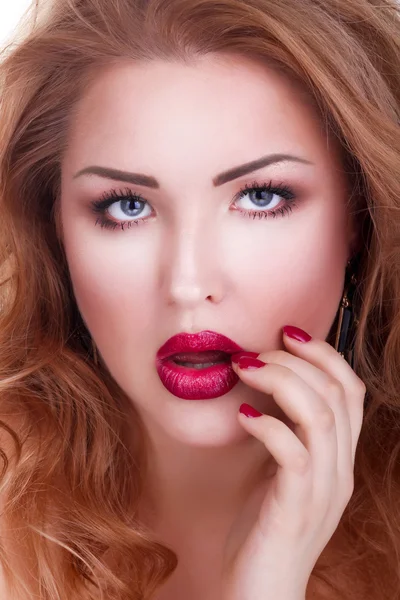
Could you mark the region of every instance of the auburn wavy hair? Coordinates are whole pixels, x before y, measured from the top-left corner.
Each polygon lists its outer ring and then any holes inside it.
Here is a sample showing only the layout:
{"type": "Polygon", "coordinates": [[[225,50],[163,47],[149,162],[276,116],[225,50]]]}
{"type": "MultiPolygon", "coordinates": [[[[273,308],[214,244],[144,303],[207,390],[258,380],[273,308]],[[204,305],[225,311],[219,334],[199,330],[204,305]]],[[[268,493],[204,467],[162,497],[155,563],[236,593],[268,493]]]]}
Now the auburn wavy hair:
{"type": "Polygon", "coordinates": [[[164,60],[195,64],[196,58],[209,53],[225,53],[253,58],[296,80],[315,104],[327,128],[341,143],[344,167],[352,184],[351,209],[362,224],[362,256],[359,275],[358,329],[355,345],[355,371],[368,387],[364,421],[356,455],[354,493],[333,536],[313,570],[306,596],[318,582],[319,598],[390,600],[400,597],[400,73],[400,6],[396,0],[46,0],[36,0],[24,15],[13,38],[2,48],[0,67],[0,487],[0,562],[11,599],[23,600],[146,600],[172,574],[179,558],[142,525],[137,511],[146,473],[146,436],[132,403],[101,362],[97,366],[92,359],[88,335],[75,302],[59,229],[60,165],[76,103],[100,69],[122,60],[138,61],[164,60]],[[134,449],[127,444],[133,433],[134,449]],[[126,430],[128,410],[131,431],[126,430]]]}

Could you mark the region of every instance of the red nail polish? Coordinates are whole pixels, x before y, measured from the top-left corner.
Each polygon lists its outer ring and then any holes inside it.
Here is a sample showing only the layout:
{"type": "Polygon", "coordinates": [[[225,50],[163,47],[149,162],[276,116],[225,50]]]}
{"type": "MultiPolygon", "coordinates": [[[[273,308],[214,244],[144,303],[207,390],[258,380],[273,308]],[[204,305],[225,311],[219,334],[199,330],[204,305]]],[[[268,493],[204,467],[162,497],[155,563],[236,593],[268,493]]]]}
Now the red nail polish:
{"type": "Polygon", "coordinates": [[[237,363],[238,363],[240,358],[244,357],[257,358],[259,355],[259,353],[251,352],[240,352],[233,354],[231,357],[231,361],[237,363]]]}
{"type": "Polygon", "coordinates": [[[244,370],[251,369],[257,369],[266,365],[267,363],[264,362],[258,359],[249,357],[244,357],[239,359],[238,364],[239,368],[244,370]]]}
{"type": "Polygon", "coordinates": [[[257,417],[262,416],[262,413],[257,410],[251,406],[245,403],[240,406],[239,411],[241,413],[248,417],[257,417]]]}
{"type": "Polygon", "coordinates": [[[303,343],[309,341],[313,338],[310,335],[301,329],[297,327],[291,326],[287,326],[283,327],[283,332],[291,338],[303,343]]]}

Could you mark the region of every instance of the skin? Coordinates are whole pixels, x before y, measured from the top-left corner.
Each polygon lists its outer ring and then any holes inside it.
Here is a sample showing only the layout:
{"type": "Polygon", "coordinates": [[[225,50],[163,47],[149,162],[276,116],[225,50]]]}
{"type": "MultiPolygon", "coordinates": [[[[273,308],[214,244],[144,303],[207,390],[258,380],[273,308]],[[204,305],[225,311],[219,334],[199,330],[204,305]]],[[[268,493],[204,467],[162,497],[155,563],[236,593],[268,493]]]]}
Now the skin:
{"type": "MultiPolygon", "coordinates": [[[[234,519],[246,499],[253,498],[250,513],[255,515],[260,506],[272,459],[263,442],[245,428],[238,417],[239,405],[246,403],[291,425],[291,420],[270,393],[242,380],[227,395],[208,401],[186,401],[175,397],[163,387],[155,369],[155,356],[160,346],[173,334],[208,329],[227,335],[247,351],[268,354],[269,361],[282,360],[282,326],[299,326],[315,338],[326,339],[342,296],[346,264],[354,250],[357,233],[349,218],[346,203],[349,193],[336,142],[328,136],[311,103],[290,81],[270,69],[240,57],[212,56],[198,59],[192,66],[158,61],[144,65],[125,61],[101,71],[77,104],[62,165],[61,216],[64,244],[77,304],[103,360],[144,421],[151,443],[151,467],[144,510],[162,539],[180,553],[187,565],[195,563],[198,583],[209,574],[234,519]],[[151,204],[136,216],[130,216],[118,201],[109,211],[116,222],[152,216],[135,227],[111,230],[98,226],[89,203],[114,188],[138,193],[151,204]],[[234,202],[235,196],[244,185],[267,184],[290,186],[296,196],[293,212],[261,219],[248,217],[233,209],[269,211],[254,204],[254,194],[234,202]],[[286,162],[268,166],[215,188],[212,182],[217,173],[272,153],[294,154],[313,164],[286,162]],[[92,164],[151,175],[161,183],[158,190],[92,175],[73,176],[92,164]]],[[[270,193],[271,207],[283,207],[285,199],[270,193]]]]}

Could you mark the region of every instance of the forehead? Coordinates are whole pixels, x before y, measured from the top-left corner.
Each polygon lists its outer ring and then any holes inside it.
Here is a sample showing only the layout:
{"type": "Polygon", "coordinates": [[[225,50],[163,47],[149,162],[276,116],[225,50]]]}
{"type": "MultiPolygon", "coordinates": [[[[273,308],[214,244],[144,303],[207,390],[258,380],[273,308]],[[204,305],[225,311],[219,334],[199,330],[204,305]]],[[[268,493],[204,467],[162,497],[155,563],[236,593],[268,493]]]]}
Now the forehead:
{"type": "Polygon", "coordinates": [[[189,65],[177,62],[153,61],[144,63],[125,60],[99,71],[76,105],[69,133],[69,145],[72,154],[83,160],[110,160],[110,145],[117,156],[129,156],[138,159],[137,152],[144,160],[149,151],[156,165],[157,155],[164,158],[173,152],[175,158],[180,152],[184,158],[188,152],[206,151],[210,157],[229,153],[229,149],[242,152],[239,158],[251,160],[263,149],[299,153],[309,152],[308,158],[331,159],[335,143],[327,144],[327,133],[309,96],[298,84],[274,70],[252,60],[234,56],[208,55],[189,65]]]}

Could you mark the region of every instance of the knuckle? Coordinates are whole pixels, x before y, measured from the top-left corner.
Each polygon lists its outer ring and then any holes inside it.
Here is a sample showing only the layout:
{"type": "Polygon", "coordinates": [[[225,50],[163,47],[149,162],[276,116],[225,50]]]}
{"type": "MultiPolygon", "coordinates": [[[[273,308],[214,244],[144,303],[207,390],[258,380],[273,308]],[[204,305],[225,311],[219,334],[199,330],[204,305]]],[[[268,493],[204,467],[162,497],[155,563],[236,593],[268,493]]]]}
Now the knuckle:
{"type": "Polygon", "coordinates": [[[295,375],[293,371],[289,368],[285,366],[281,365],[278,366],[281,381],[285,384],[289,384],[290,385],[293,381],[295,377],[295,375]]]}
{"type": "Polygon", "coordinates": [[[330,397],[337,399],[344,397],[345,391],[343,386],[340,381],[337,380],[330,377],[328,377],[326,383],[326,394],[330,397]]]}
{"type": "Polygon", "coordinates": [[[357,378],[357,381],[355,385],[355,393],[356,395],[360,395],[363,399],[367,391],[366,384],[359,378],[357,378]]]}
{"type": "Polygon", "coordinates": [[[310,455],[306,452],[298,452],[294,459],[294,467],[295,471],[301,475],[305,475],[309,470],[311,465],[311,460],[310,455]]]}
{"type": "Polygon", "coordinates": [[[335,416],[333,411],[329,408],[318,411],[313,418],[312,426],[325,432],[331,431],[335,425],[335,416]]]}

